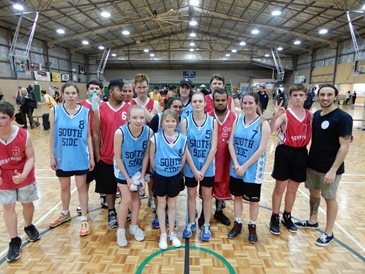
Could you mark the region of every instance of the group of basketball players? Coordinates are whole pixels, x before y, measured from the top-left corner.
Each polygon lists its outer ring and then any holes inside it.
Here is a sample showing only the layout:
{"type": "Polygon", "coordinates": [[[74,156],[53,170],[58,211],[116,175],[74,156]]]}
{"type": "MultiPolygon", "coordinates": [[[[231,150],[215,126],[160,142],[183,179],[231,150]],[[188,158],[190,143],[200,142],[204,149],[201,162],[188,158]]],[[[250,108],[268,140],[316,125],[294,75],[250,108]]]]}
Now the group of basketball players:
{"type": "MultiPolygon", "coordinates": [[[[333,85],[322,86],[318,92],[321,109],[313,115],[302,107],[306,97],[306,88],[301,84],[292,86],[289,91],[291,106],[286,110],[279,104],[274,107],[274,114],[269,123],[262,115],[257,93],[249,92],[241,96],[242,115],[237,116],[232,98],[226,93],[224,76],[214,74],[210,81],[210,94],[195,92],[191,79],[182,79],[178,91],[178,96],[169,99],[163,112],[159,113],[159,103],[148,97],[149,80],[146,74],[136,74],[133,84],[119,80],[111,81],[108,87],[109,101],[100,103],[102,84],[96,81],[87,82],[88,99],[78,103],[79,90],[76,85],[67,82],[62,88],[64,104],[54,106],[50,112],[51,133],[50,138],[50,165],[59,179],[61,188],[62,212],[48,226],[55,227],[70,220],[70,178],[74,175],[80,202],[78,210],[81,214],[80,236],[86,236],[91,232],[87,217],[89,183],[94,180],[103,205],[108,207],[108,227],[117,229],[117,245],[127,246],[125,225],[127,220],[132,219],[128,230],[138,242],[144,240],[144,233],[138,225],[138,216],[140,205],[140,196],[148,183],[149,206],[156,214],[151,226],[161,230],[159,248],[167,249],[168,238],[176,248],[182,244],[174,231],[177,207],[176,203],[178,194],[186,186],[188,197],[188,222],[181,236],[188,239],[198,227],[202,226],[201,239],[208,242],[211,238],[210,222],[212,206],[211,197],[216,199],[215,219],[228,226],[231,222],[223,212],[225,201],[234,198],[234,225],[228,233],[228,238],[235,238],[242,230],[243,199],[250,202],[249,211],[248,238],[251,243],[257,242],[256,226],[266,158],[266,147],[272,131],[278,130],[278,143],[272,176],[276,179],[272,202],[273,212],[270,222],[270,231],[274,234],[280,234],[279,212],[283,192],[287,189],[282,223],[292,232],[296,232],[297,227],[318,229],[317,215],[321,193],[327,204],[327,225],[324,233],[315,243],[326,247],[334,238],[332,231],[337,212],[336,193],[351,138],[352,118],[334,105],[338,92],[333,85]],[[291,212],[299,183],[305,181],[310,191],[310,219],[294,224],[291,219],[291,212]],[[196,199],[200,183],[199,195],[202,199],[202,211],[197,223],[196,199]],[[116,190],[118,186],[121,192],[122,200],[117,213],[115,208],[116,190]],[[312,135],[312,144],[308,155],[306,147],[312,135]],[[133,99],[134,90],[138,96],[133,99]],[[167,234],[165,224],[169,226],[167,234]],[[154,195],[157,202],[156,209],[154,195]]],[[[33,201],[37,198],[34,174],[34,152],[27,132],[11,124],[14,115],[8,102],[3,102],[0,109],[0,116],[7,122],[0,125],[0,148],[9,154],[0,153],[1,178],[0,183],[0,202],[4,205],[5,219],[11,239],[7,260],[12,261],[19,259],[21,241],[16,232],[15,202],[19,200],[26,209],[24,215],[26,225],[25,230],[31,242],[41,237],[32,223],[33,201]],[[25,148],[16,155],[9,143],[14,140],[25,148]],[[32,190],[25,189],[33,186],[32,190]]]]}

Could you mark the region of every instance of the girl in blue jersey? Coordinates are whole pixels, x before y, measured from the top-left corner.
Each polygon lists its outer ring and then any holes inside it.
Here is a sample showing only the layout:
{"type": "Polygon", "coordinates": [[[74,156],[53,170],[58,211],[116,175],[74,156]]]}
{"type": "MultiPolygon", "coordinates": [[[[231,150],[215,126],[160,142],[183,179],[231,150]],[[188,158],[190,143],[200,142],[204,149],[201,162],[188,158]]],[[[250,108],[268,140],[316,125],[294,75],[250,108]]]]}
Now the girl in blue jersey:
{"type": "Polygon", "coordinates": [[[241,101],[241,105],[245,114],[237,119],[236,123],[232,128],[232,132],[228,146],[232,160],[231,165],[230,176],[231,176],[229,189],[234,198],[234,206],[235,220],[233,228],[228,234],[228,238],[235,238],[242,230],[242,219],[243,203],[242,198],[250,202],[250,222],[248,226],[249,236],[249,242],[253,243],[257,242],[256,225],[258,214],[261,189],[261,185],[263,180],[266,157],[266,148],[271,132],[269,124],[262,115],[259,105],[259,98],[256,92],[249,92],[242,96],[241,101]]]}
{"type": "Polygon", "coordinates": [[[204,110],[206,104],[204,94],[200,92],[193,93],[191,101],[193,113],[185,118],[181,123],[181,133],[186,135],[188,140],[187,163],[184,168],[185,181],[188,191],[188,213],[189,217],[187,226],[183,232],[183,237],[188,238],[192,235],[192,233],[196,228],[195,216],[196,206],[197,186],[199,181],[202,189],[203,207],[205,221],[201,237],[202,240],[209,241],[211,237],[210,226],[210,221],[212,205],[211,201],[212,193],[212,187],[214,183],[215,165],[215,155],[217,147],[217,129],[218,131],[217,121],[212,117],[206,114],[204,110]]]}
{"type": "Polygon", "coordinates": [[[77,103],[79,91],[76,85],[72,83],[65,83],[61,89],[64,100],[64,104],[54,106],[50,112],[50,165],[52,169],[56,171],[56,176],[59,177],[61,188],[62,211],[59,217],[48,224],[52,228],[71,220],[69,207],[71,196],[70,192],[71,176],[75,175],[75,179],[78,192],[81,209],[81,222],[80,235],[83,236],[90,234],[90,227],[87,221],[88,201],[88,196],[86,184],[86,176],[89,170],[93,169],[95,165],[92,147],[92,142],[90,133],[89,110],[77,103]]]}
{"type": "Polygon", "coordinates": [[[138,242],[144,240],[144,232],[139,228],[137,223],[140,206],[140,196],[135,186],[141,182],[140,190],[145,188],[145,174],[149,158],[149,140],[153,133],[151,129],[145,125],[145,111],[142,106],[136,105],[129,108],[128,119],[128,123],[118,128],[115,133],[114,138],[114,174],[118,183],[123,198],[118,210],[118,217],[117,244],[122,247],[127,245],[125,225],[129,207],[131,207],[131,223],[129,227],[129,231],[135,238],[138,242]]]}
{"type": "Polygon", "coordinates": [[[174,247],[180,247],[181,243],[174,231],[176,215],[176,205],[177,197],[180,192],[181,170],[184,165],[186,158],[186,146],[187,138],[176,130],[178,124],[179,118],[175,111],[170,109],[168,109],[163,112],[160,125],[162,129],[151,138],[150,149],[150,162],[154,172],[154,180],[153,191],[155,195],[157,195],[158,204],[157,211],[160,227],[161,234],[159,242],[159,246],[162,250],[167,249],[167,236],[168,236],[174,247]],[[167,198],[169,222],[169,235],[166,234],[165,219],[166,198],[167,198]]]}
{"type": "MultiPolygon", "coordinates": [[[[177,97],[172,97],[168,99],[167,103],[166,103],[163,111],[170,109],[174,110],[178,116],[179,120],[178,121],[177,131],[180,132],[180,122],[181,116],[183,109],[183,104],[181,99],[177,97]]],[[[149,126],[153,131],[155,133],[160,131],[161,127],[160,128],[161,122],[161,118],[163,113],[159,113],[154,116],[149,124],[149,126]]],[[[155,229],[157,229],[160,227],[159,223],[158,214],[156,213],[154,218],[151,223],[151,227],[155,229]]],[[[168,214],[166,217],[166,221],[168,224],[168,214]]],[[[183,180],[182,177],[181,180],[183,180]]],[[[182,184],[184,184],[183,181],[182,184]]]]}

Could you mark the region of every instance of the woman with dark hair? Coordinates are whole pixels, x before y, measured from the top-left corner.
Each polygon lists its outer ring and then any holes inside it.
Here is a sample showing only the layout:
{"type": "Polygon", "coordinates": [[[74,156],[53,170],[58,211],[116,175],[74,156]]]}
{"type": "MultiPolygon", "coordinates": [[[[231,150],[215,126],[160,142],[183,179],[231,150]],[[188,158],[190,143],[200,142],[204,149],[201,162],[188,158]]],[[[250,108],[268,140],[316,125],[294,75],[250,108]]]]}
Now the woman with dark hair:
{"type": "Polygon", "coordinates": [[[61,190],[62,210],[60,215],[48,224],[53,228],[71,220],[69,208],[71,196],[70,191],[71,181],[71,177],[75,175],[76,186],[79,194],[79,203],[81,207],[81,213],[80,236],[87,236],[90,232],[90,228],[87,217],[88,205],[88,196],[86,184],[86,174],[95,167],[90,130],[89,110],[78,103],[77,102],[79,91],[76,85],[72,83],[67,83],[63,85],[61,90],[65,100],[62,105],[57,105],[50,110],[50,167],[55,171],[60,183],[61,190]]]}
{"type": "Polygon", "coordinates": [[[183,104],[183,111],[181,115],[181,119],[183,119],[190,115],[193,111],[191,103],[191,98],[193,94],[193,89],[194,85],[192,81],[187,78],[185,78],[180,81],[180,84],[177,93],[181,100],[183,104]]]}
{"type": "Polygon", "coordinates": [[[250,243],[257,243],[256,225],[259,209],[259,205],[261,190],[261,186],[263,181],[266,158],[266,147],[271,134],[270,126],[263,116],[261,111],[259,95],[254,92],[250,92],[243,95],[241,101],[241,105],[245,115],[239,117],[235,125],[233,125],[232,132],[228,145],[231,156],[230,186],[229,187],[231,193],[234,197],[234,214],[235,219],[233,228],[228,234],[228,238],[235,238],[242,230],[242,223],[243,199],[249,201],[250,222],[248,226],[249,235],[248,239],[250,243]]]}

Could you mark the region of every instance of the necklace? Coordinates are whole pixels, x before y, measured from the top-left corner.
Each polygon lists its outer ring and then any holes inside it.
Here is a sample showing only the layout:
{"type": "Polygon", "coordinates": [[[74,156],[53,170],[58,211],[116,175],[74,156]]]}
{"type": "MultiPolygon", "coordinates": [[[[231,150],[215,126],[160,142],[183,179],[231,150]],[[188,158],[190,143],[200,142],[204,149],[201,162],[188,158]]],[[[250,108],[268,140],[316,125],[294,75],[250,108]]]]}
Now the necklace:
{"type": "Polygon", "coordinates": [[[7,137],[8,138],[0,137],[0,139],[4,141],[5,144],[7,144],[7,142],[10,138],[15,132],[15,130],[12,130],[12,132],[10,134],[6,135],[7,137]]]}

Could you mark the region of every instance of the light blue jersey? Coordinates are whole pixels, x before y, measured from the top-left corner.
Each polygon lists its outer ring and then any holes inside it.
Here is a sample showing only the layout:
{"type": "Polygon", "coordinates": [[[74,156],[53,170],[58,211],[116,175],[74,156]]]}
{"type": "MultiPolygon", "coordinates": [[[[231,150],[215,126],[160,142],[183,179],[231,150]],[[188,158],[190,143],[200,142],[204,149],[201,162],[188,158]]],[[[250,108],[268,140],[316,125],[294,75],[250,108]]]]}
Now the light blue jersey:
{"type": "MultiPolygon", "coordinates": [[[[122,131],[123,136],[122,149],[122,155],[120,155],[125,168],[130,178],[136,173],[142,171],[142,162],[145,151],[146,151],[149,138],[149,134],[150,130],[148,126],[144,125],[141,132],[139,136],[135,137],[132,134],[128,126],[130,124],[126,124],[117,129],[122,131]]],[[[123,175],[118,166],[115,159],[116,155],[113,157],[114,175],[117,179],[126,180],[125,176],[123,175]]]]}
{"type": "Polygon", "coordinates": [[[187,140],[187,136],[177,133],[176,139],[173,143],[169,143],[162,131],[154,134],[155,146],[155,154],[154,163],[156,170],[155,170],[158,174],[166,177],[170,177],[179,174],[181,169],[182,160],[183,154],[184,156],[187,140]]]}
{"type": "Polygon", "coordinates": [[[182,120],[187,117],[192,115],[193,111],[193,110],[191,102],[189,102],[188,105],[185,106],[182,112],[181,116],[181,120],[182,120]]]}
{"type": "MultiPolygon", "coordinates": [[[[206,114],[206,119],[201,127],[197,126],[193,118],[193,115],[189,115],[186,119],[186,129],[188,141],[188,148],[195,166],[199,170],[201,170],[211,149],[211,145],[213,136],[214,122],[214,118],[206,114]]],[[[205,174],[206,177],[213,177],[215,173],[215,159],[213,159],[206,171],[205,174]]],[[[193,178],[194,176],[192,171],[187,162],[184,167],[184,174],[186,177],[193,178]]]]}
{"type": "MultiPolygon", "coordinates": [[[[244,123],[245,116],[240,116],[237,121],[236,128],[233,137],[233,144],[238,162],[241,165],[245,163],[258,149],[261,141],[262,135],[260,121],[260,116],[249,125],[246,126],[244,123]]],[[[266,152],[265,150],[256,162],[255,162],[248,168],[243,176],[238,176],[235,171],[233,161],[231,163],[230,176],[237,178],[242,178],[245,183],[251,183],[262,184],[266,159],[266,152]]]]}
{"type": "Polygon", "coordinates": [[[55,117],[54,128],[54,155],[58,168],[63,171],[74,171],[89,170],[89,148],[87,142],[89,119],[89,110],[81,105],[79,111],[74,115],[69,115],[63,105],[54,106],[55,117]]]}

